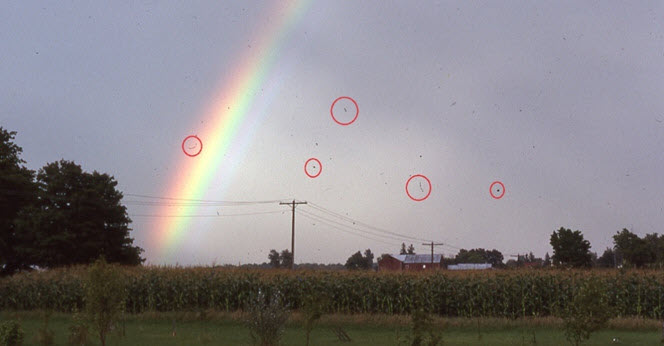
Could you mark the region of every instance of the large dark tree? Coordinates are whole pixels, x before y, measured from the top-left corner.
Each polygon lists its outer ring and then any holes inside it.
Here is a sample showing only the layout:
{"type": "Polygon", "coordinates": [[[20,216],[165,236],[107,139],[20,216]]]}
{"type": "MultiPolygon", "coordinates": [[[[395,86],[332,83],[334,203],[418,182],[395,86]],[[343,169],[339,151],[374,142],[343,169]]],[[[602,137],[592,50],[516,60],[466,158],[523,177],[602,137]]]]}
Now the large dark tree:
{"type": "Polygon", "coordinates": [[[281,259],[281,267],[287,268],[291,268],[293,264],[293,256],[291,252],[287,249],[282,250],[280,257],[281,259]]]}
{"type": "Polygon", "coordinates": [[[142,249],[133,245],[133,239],[129,237],[129,218],[126,211],[126,207],[121,204],[122,195],[116,188],[117,183],[114,178],[106,174],[83,172],[80,166],[72,162],[64,160],[47,164],[37,173],[38,199],[34,205],[22,210],[17,225],[22,244],[30,244],[22,249],[31,264],[43,267],[53,267],[90,262],[102,255],[110,262],[135,265],[145,260],[140,257],[142,249]]]}
{"type": "Polygon", "coordinates": [[[494,267],[498,268],[504,266],[503,261],[504,258],[501,252],[495,249],[489,251],[482,248],[468,250],[462,249],[458,252],[455,258],[455,263],[490,263],[494,267]]]}
{"type": "Polygon", "coordinates": [[[373,268],[373,263],[374,255],[371,251],[370,249],[366,249],[364,253],[364,258],[366,262],[366,267],[370,269],[373,268]]]}
{"type": "Polygon", "coordinates": [[[0,126],[0,274],[7,275],[28,266],[21,253],[17,252],[22,246],[17,238],[16,229],[16,220],[19,213],[22,209],[36,201],[36,186],[33,181],[35,173],[22,165],[26,162],[19,157],[23,149],[13,142],[16,132],[9,132],[0,126]]]}
{"type": "Polygon", "coordinates": [[[269,263],[273,268],[279,268],[280,266],[281,258],[280,254],[276,250],[272,249],[268,255],[269,263]]]}
{"type": "Polygon", "coordinates": [[[550,256],[548,252],[547,252],[544,257],[542,266],[545,267],[550,267],[552,264],[550,256]]]}
{"type": "Polygon", "coordinates": [[[617,258],[615,250],[607,247],[601,256],[598,258],[596,263],[598,267],[603,268],[613,268],[617,266],[617,258]]]}
{"type": "Polygon", "coordinates": [[[360,251],[358,251],[349,257],[346,262],[345,267],[352,270],[361,269],[371,269],[373,265],[373,260],[374,256],[370,249],[366,249],[364,257],[360,251]]]}
{"type": "Polygon", "coordinates": [[[557,266],[574,267],[589,267],[592,263],[592,258],[589,249],[591,248],[589,241],[585,240],[582,234],[579,230],[573,231],[561,227],[558,231],[554,231],[550,238],[550,243],[553,249],[553,254],[552,258],[553,264],[557,266]]]}
{"type": "Polygon", "coordinates": [[[657,240],[657,236],[655,233],[654,240],[652,235],[647,235],[647,239],[642,239],[627,229],[623,229],[621,232],[617,232],[613,237],[616,251],[622,254],[624,261],[629,265],[637,267],[642,267],[655,261],[657,257],[657,249],[656,244],[657,240]]]}

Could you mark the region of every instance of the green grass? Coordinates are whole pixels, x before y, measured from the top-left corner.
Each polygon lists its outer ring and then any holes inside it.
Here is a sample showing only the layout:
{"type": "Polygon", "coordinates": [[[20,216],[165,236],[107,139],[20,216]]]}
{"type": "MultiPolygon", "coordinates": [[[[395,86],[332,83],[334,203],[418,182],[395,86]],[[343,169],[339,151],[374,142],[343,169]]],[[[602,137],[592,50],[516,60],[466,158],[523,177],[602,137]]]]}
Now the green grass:
{"type": "MultiPolygon", "coordinates": [[[[210,314],[203,316],[192,313],[155,313],[127,316],[125,336],[121,337],[118,330],[111,333],[107,345],[253,345],[248,330],[241,322],[239,314],[210,314]],[[179,321],[175,325],[176,335],[173,336],[173,318],[179,321]]],[[[479,334],[477,327],[477,319],[437,319],[437,324],[442,327],[444,345],[567,345],[559,320],[547,319],[516,320],[481,319],[479,334]]],[[[311,334],[311,345],[398,345],[399,335],[403,338],[408,334],[408,318],[404,316],[366,315],[338,315],[324,317],[311,334]],[[341,326],[354,341],[348,343],[340,342],[329,327],[341,326]]],[[[585,345],[660,345],[659,322],[650,320],[613,321],[612,328],[595,333],[585,345]],[[618,338],[620,343],[612,343],[613,338],[618,338]]],[[[39,312],[0,312],[0,321],[12,318],[18,318],[26,334],[25,345],[38,345],[36,338],[37,332],[44,322],[39,312]]],[[[59,313],[52,315],[48,328],[55,331],[55,345],[66,345],[69,327],[72,323],[72,315],[59,313]]],[[[283,345],[305,345],[305,338],[300,317],[296,314],[288,325],[283,340],[283,345]]]]}

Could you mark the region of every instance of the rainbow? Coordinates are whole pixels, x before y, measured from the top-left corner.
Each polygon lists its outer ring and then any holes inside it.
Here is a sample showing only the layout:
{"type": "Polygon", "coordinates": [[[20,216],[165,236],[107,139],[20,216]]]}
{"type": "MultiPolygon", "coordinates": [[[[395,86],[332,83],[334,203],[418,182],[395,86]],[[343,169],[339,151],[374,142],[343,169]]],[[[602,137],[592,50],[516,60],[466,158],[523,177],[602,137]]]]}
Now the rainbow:
{"type": "MultiPolygon", "coordinates": [[[[230,175],[234,162],[228,162],[228,156],[236,155],[244,150],[248,142],[248,134],[240,134],[249,112],[254,105],[258,94],[262,99],[267,96],[260,92],[269,73],[273,68],[286,39],[304,13],[310,2],[306,0],[293,0],[291,1],[277,1],[269,12],[269,18],[259,22],[264,26],[257,30],[251,49],[246,49],[247,53],[239,57],[237,65],[230,68],[232,76],[222,84],[215,100],[203,119],[196,119],[194,128],[199,128],[202,122],[205,126],[196,134],[203,142],[203,149],[197,157],[188,157],[178,150],[178,170],[169,179],[166,190],[163,195],[173,198],[184,199],[202,199],[212,182],[219,177],[220,171],[230,175]]],[[[186,233],[192,219],[183,217],[157,219],[150,231],[151,249],[157,249],[156,258],[167,261],[186,233]]],[[[160,213],[174,213],[171,206],[163,206],[160,213]]],[[[192,134],[183,134],[179,141],[192,134]]],[[[178,212],[190,213],[192,209],[178,212]]],[[[180,150],[180,141],[176,147],[180,150]]],[[[256,119],[251,119],[255,126],[256,119]]]]}

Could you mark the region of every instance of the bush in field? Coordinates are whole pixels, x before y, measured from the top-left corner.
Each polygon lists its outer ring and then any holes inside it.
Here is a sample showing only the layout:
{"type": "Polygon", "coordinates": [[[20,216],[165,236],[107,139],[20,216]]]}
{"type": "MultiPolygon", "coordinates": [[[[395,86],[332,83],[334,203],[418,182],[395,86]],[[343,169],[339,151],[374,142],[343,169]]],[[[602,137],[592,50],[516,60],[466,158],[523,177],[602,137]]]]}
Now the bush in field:
{"type": "Polygon", "coordinates": [[[567,340],[574,345],[578,345],[585,340],[589,339],[591,333],[605,327],[612,315],[612,311],[608,304],[608,294],[602,283],[598,278],[591,278],[584,282],[574,297],[572,303],[568,307],[567,311],[564,317],[565,333],[567,340]]]}
{"type": "Polygon", "coordinates": [[[24,333],[18,322],[11,320],[7,321],[0,325],[0,346],[21,346],[23,343],[24,333]]]}
{"type": "Polygon", "coordinates": [[[302,309],[305,321],[304,325],[305,329],[306,337],[306,345],[309,346],[310,342],[310,334],[314,327],[316,322],[321,318],[325,311],[325,307],[329,305],[330,299],[324,294],[319,294],[314,293],[307,295],[304,299],[302,309]]]}
{"type": "Polygon", "coordinates": [[[43,313],[43,320],[44,324],[42,326],[37,332],[36,336],[36,340],[40,345],[49,346],[55,344],[54,339],[54,331],[49,329],[48,326],[51,314],[50,310],[43,313]]]}
{"type": "Polygon", "coordinates": [[[285,324],[289,317],[289,310],[283,303],[282,293],[278,290],[271,294],[264,290],[260,290],[255,295],[250,298],[246,308],[248,314],[247,319],[247,323],[250,330],[252,340],[262,346],[269,346],[278,345],[285,329],[285,324]]]}
{"type": "Polygon", "coordinates": [[[86,346],[91,344],[89,337],[89,328],[86,322],[79,313],[75,313],[73,319],[73,324],[69,328],[69,334],[68,339],[69,345],[74,346],[86,346]]]}
{"type": "Polygon", "coordinates": [[[405,346],[436,346],[442,343],[442,334],[438,331],[436,331],[431,314],[427,312],[425,308],[419,307],[412,310],[411,315],[411,325],[409,333],[402,337],[398,331],[397,336],[397,344],[405,346]]]}
{"type": "Polygon", "coordinates": [[[106,345],[106,337],[122,311],[126,296],[125,291],[124,278],[118,267],[107,263],[103,258],[100,258],[89,268],[86,283],[86,295],[85,303],[92,327],[97,332],[102,346],[106,345]]]}

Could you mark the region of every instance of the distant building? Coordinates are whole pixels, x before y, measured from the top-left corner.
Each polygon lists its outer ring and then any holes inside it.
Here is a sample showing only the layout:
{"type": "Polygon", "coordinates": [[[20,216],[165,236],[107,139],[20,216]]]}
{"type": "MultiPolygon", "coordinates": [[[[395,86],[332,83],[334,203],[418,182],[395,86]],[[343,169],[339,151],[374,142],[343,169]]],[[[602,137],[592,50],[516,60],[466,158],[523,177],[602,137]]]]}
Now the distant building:
{"type": "Polygon", "coordinates": [[[424,255],[384,255],[378,262],[378,270],[381,271],[387,270],[388,271],[417,271],[442,268],[443,254],[433,254],[433,263],[432,263],[430,254],[424,255]]]}
{"type": "Polygon", "coordinates": [[[481,270],[492,269],[492,264],[488,263],[459,263],[461,264],[448,265],[447,268],[449,270],[481,270]]]}

